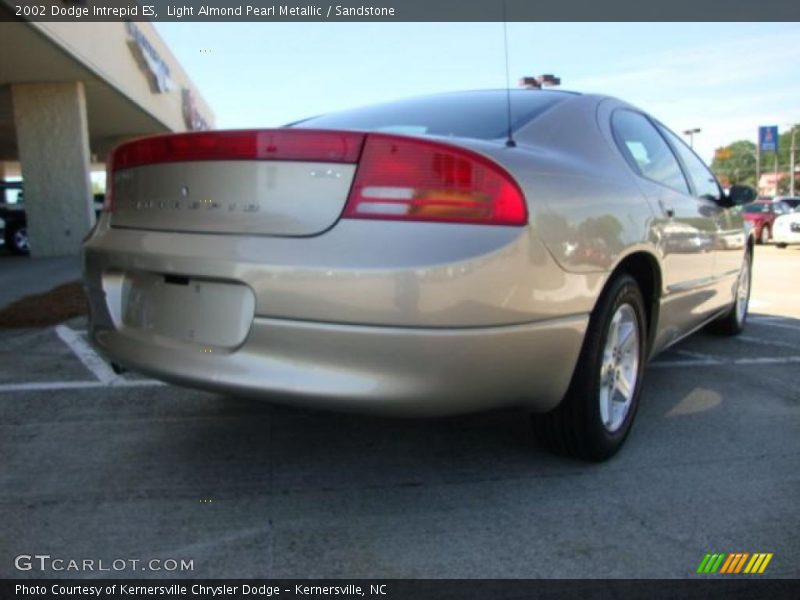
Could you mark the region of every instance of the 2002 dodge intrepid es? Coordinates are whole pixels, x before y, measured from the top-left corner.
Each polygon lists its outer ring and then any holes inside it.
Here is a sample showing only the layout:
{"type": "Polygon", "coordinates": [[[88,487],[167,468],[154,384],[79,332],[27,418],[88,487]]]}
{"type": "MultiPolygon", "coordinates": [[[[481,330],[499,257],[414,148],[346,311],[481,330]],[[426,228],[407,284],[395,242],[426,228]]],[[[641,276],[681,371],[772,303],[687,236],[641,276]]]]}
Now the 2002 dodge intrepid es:
{"type": "Polygon", "coordinates": [[[607,459],[622,446],[636,414],[646,360],[707,323],[726,334],[739,334],[745,323],[750,289],[753,240],[733,206],[749,200],[741,187],[724,193],[707,167],[679,138],[651,116],[615,98],[554,91],[514,90],[500,90],[444,94],[319,116],[278,129],[199,132],[143,138],[118,146],[110,157],[106,208],[83,247],[84,280],[90,303],[90,339],[109,361],[172,383],[293,403],[412,416],[439,415],[512,405],[530,408],[536,435],[551,449],[589,460],[607,459]]]}

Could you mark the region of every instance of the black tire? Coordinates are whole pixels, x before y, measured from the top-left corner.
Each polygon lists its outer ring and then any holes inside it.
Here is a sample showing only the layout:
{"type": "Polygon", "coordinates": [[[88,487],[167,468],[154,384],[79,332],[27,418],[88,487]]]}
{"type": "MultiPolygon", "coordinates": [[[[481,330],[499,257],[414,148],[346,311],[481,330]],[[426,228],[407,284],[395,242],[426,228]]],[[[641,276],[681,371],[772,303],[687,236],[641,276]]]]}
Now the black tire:
{"type": "Polygon", "coordinates": [[[785,243],[778,243],[777,242],[776,247],[780,249],[784,249],[787,248],[787,244],[785,243]]]}
{"type": "Polygon", "coordinates": [[[116,375],[120,375],[126,373],[127,369],[114,362],[111,362],[110,365],[113,371],[116,375]]]}
{"type": "Polygon", "coordinates": [[[590,318],[582,349],[566,395],[558,406],[548,413],[531,415],[534,433],[541,444],[552,451],[585,460],[600,462],[611,457],[621,448],[629,433],[637,411],[641,391],[646,353],[647,328],[644,303],[639,286],[631,276],[623,274],[613,279],[606,288],[590,318]],[[628,410],[619,427],[614,431],[609,431],[602,421],[600,405],[604,352],[613,316],[625,304],[633,309],[638,340],[638,361],[636,369],[636,377],[628,410]]]}
{"type": "Polygon", "coordinates": [[[5,232],[5,243],[7,248],[13,253],[19,255],[26,255],[30,253],[30,249],[27,234],[27,227],[23,224],[7,224],[5,232]]]}
{"type": "Polygon", "coordinates": [[[749,305],[749,301],[752,283],[752,253],[748,251],[743,262],[743,268],[746,266],[748,270],[747,277],[747,288],[745,298],[743,311],[737,310],[738,306],[739,293],[742,282],[742,272],[741,270],[734,294],[734,303],[728,312],[710,324],[709,328],[711,332],[721,335],[732,336],[738,335],[743,332],[746,323],[749,305]]]}

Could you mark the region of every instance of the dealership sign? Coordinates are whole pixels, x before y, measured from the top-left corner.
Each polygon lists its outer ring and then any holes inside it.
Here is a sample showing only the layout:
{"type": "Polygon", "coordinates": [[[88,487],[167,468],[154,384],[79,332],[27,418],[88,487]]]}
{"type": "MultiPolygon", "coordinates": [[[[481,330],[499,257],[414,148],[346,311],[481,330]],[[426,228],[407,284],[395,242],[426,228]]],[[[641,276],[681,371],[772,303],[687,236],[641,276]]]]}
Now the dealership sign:
{"type": "Polygon", "coordinates": [[[188,131],[205,130],[210,128],[208,123],[198,109],[195,97],[192,91],[185,87],[182,91],[182,103],[184,122],[188,131]]]}
{"type": "Polygon", "coordinates": [[[164,93],[173,89],[169,67],[139,28],[132,22],[128,21],[126,24],[126,29],[129,36],[129,44],[133,53],[142,67],[147,71],[153,90],[158,93],[164,93]]]}
{"type": "Polygon", "coordinates": [[[759,150],[762,152],[778,152],[778,126],[759,126],[759,150]]]}

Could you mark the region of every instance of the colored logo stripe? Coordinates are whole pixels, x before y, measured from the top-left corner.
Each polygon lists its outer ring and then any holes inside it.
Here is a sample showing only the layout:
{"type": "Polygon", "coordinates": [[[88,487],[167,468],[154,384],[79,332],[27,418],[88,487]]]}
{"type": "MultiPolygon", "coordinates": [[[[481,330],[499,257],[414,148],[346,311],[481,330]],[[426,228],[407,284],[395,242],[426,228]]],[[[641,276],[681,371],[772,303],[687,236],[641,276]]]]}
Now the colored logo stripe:
{"type": "Polygon", "coordinates": [[[771,559],[773,557],[773,553],[754,553],[744,572],[747,573],[759,574],[763,573],[771,559]]]}
{"type": "Polygon", "coordinates": [[[723,565],[719,573],[725,573],[730,574],[735,573],[739,573],[743,567],[746,559],[749,557],[749,553],[736,553],[730,555],[723,565]]]}
{"type": "Polygon", "coordinates": [[[701,562],[697,570],[697,573],[716,573],[726,555],[725,553],[706,554],[704,558],[701,562]]]}
{"type": "Polygon", "coordinates": [[[737,574],[741,573],[750,574],[762,574],[773,557],[773,553],[753,553],[742,552],[729,554],[723,553],[707,553],[699,565],[696,572],[700,574],[714,574],[718,572],[721,574],[737,574]]]}

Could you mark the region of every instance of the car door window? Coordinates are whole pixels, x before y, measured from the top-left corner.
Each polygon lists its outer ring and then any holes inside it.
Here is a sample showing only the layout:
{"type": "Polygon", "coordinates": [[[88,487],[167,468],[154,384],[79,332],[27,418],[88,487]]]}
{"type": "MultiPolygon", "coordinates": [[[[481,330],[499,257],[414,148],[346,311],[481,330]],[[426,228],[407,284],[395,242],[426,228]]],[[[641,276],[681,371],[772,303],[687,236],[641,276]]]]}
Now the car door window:
{"type": "Polygon", "coordinates": [[[686,194],[690,193],[689,187],[678,162],[669,146],[650,121],[642,114],[629,110],[614,111],[611,124],[616,143],[633,170],[642,176],[686,194]]]}
{"type": "Polygon", "coordinates": [[[675,150],[684,166],[693,185],[696,196],[714,201],[720,200],[721,196],[721,192],[715,177],[698,156],[682,140],[663,125],[659,124],[659,129],[663,133],[675,150]]]}

